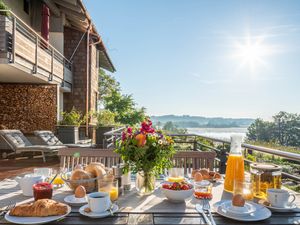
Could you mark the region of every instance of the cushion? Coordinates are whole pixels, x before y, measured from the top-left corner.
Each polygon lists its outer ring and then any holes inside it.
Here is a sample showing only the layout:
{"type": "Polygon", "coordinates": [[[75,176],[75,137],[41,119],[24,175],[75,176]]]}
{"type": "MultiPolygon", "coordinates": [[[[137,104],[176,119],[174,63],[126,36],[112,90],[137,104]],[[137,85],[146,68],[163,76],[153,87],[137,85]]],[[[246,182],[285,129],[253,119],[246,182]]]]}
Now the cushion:
{"type": "Polygon", "coordinates": [[[52,131],[34,131],[34,134],[38,137],[47,145],[53,146],[54,145],[63,145],[63,143],[54,135],[52,131]]]}
{"type": "Polygon", "coordinates": [[[24,135],[21,131],[17,130],[0,130],[0,133],[9,144],[14,148],[18,148],[23,147],[30,146],[32,145],[29,141],[24,135]]]}

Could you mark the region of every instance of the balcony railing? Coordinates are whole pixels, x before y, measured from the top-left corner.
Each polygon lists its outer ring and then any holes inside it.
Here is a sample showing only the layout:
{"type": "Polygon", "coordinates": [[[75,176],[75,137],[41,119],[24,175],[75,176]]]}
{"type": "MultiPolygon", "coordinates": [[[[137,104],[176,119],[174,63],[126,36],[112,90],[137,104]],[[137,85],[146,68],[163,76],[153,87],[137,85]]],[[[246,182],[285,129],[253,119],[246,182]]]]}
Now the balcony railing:
{"type": "MultiPolygon", "coordinates": [[[[204,151],[214,151],[218,154],[215,160],[215,168],[221,173],[225,173],[228,150],[230,146],[230,142],[226,140],[215,138],[205,136],[196,134],[169,134],[172,136],[175,143],[175,148],[178,150],[185,150],[204,151]],[[209,141],[215,144],[214,146],[204,143],[204,141],[209,141]]],[[[300,154],[288,152],[276,149],[267,148],[265,147],[252,145],[244,143],[242,146],[245,157],[245,164],[248,165],[254,161],[249,160],[247,156],[252,155],[256,152],[257,154],[257,161],[264,161],[263,155],[271,155],[275,160],[275,157],[279,158],[284,159],[292,163],[299,165],[300,161],[300,154]]],[[[119,129],[105,133],[105,139],[104,143],[107,148],[114,148],[115,144],[115,141],[120,140],[122,131],[125,128],[119,128],[119,129]]],[[[288,170],[282,172],[283,178],[288,178],[293,181],[300,182],[300,176],[297,174],[293,174],[288,170]]]]}
{"type": "Polygon", "coordinates": [[[0,29],[2,34],[6,33],[5,42],[0,42],[4,46],[0,46],[2,50],[5,48],[9,56],[10,63],[17,63],[30,69],[34,75],[38,73],[48,77],[48,81],[55,81],[68,86],[72,85],[72,63],[67,59],[54,47],[50,44],[17,16],[12,12],[8,10],[0,10],[1,25],[0,29]]]}

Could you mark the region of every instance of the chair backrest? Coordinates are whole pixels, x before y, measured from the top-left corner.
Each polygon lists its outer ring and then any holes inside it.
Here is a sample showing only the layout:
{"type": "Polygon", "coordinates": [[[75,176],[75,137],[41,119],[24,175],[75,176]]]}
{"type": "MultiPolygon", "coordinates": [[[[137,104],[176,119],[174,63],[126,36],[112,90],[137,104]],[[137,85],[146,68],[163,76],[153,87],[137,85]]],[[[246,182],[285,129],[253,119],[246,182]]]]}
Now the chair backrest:
{"type": "Polygon", "coordinates": [[[216,156],[216,152],[210,152],[190,151],[179,151],[174,155],[173,160],[174,167],[177,167],[184,168],[184,173],[186,174],[191,173],[192,169],[207,168],[211,170],[214,168],[214,161],[216,156]]]}
{"type": "MultiPolygon", "coordinates": [[[[60,164],[61,168],[72,169],[78,164],[87,164],[91,162],[99,162],[103,163],[106,167],[110,167],[115,165],[121,162],[120,156],[112,150],[103,149],[75,148],[70,148],[66,149],[60,149],[58,154],[60,157],[60,164]]],[[[208,168],[212,170],[214,166],[214,161],[216,156],[216,152],[210,152],[188,151],[178,151],[173,158],[174,167],[183,167],[185,174],[191,173],[192,169],[204,168],[208,168]]]]}
{"type": "Polygon", "coordinates": [[[52,146],[63,145],[65,145],[52,133],[54,132],[45,130],[40,131],[36,130],[38,131],[34,131],[34,133],[36,136],[37,137],[43,142],[43,144],[52,146]]]}
{"type": "Polygon", "coordinates": [[[0,130],[0,134],[9,145],[11,148],[15,150],[19,148],[28,146],[32,146],[32,144],[30,142],[24,135],[20,130],[0,130]]]}
{"type": "Polygon", "coordinates": [[[111,167],[120,163],[121,163],[121,159],[119,155],[112,150],[103,149],[81,148],[68,148],[64,149],[60,149],[58,153],[58,154],[60,158],[60,166],[63,168],[70,170],[74,169],[74,167],[78,164],[88,164],[91,162],[99,162],[103,163],[106,167],[111,167]]]}

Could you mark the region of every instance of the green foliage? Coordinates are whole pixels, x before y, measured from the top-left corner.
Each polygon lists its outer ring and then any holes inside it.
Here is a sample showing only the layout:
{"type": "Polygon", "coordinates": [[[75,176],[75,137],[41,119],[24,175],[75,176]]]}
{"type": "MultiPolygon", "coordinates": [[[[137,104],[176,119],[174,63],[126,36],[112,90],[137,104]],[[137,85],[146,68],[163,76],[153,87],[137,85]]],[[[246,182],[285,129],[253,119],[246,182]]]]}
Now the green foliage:
{"type": "Polygon", "coordinates": [[[121,91],[120,86],[120,84],[115,78],[108,74],[106,74],[104,70],[100,69],[99,70],[99,85],[98,83],[99,91],[99,98],[102,99],[107,96],[110,96],[114,90],[119,92],[121,91]]]}
{"type": "Polygon", "coordinates": [[[115,114],[112,112],[108,110],[102,110],[96,114],[97,120],[97,126],[100,127],[111,126],[115,125],[115,114]]]}
{"type": "MultiPolygon", "coordinates": [[[[8,10],[10,9],[6,6],[6,5],[2,0],[0,0],[0,10],[8,10]]],[[[8,12],[4,11],[2,12],[0,11],[0,15],[10,16],[9,15],[11,14],[8,12]]]]}
{"type": "Polygon", "coordinates": [[[119,82],[117,82],[115,78],[105,73],[104,70],[99,70],[99,86],[100,100],[105,109],[110,111],[115,114],[115,121],[122,124],[127,125],[134,125],[139,123],[143,121],[146,117],[145,112],[146,108],[137,108],[132,96],[133,95],[128,95],[122,94],[119,82]]]}
{"type": "Polygon", "coordinates": [[[64,111],[64,112],[61,113],[62,117],[62,119],[59,124],[62,125],[66,125],[79,126],[84,122],[86,118],[82,116],[81,112],[78,111],[73,107],[71,111],[69,112],[64,111]]]}
{"type": "Polygon", "coordinates": [[[273,117],[273,121],[270,122],[259,119],[256,120],[249,126],[247,134],[247,139],[250,141],[259,141],[277,143],[283,146],[300,146],[300,115],[291,113],[284,112],[280,112],[273,117]]]}

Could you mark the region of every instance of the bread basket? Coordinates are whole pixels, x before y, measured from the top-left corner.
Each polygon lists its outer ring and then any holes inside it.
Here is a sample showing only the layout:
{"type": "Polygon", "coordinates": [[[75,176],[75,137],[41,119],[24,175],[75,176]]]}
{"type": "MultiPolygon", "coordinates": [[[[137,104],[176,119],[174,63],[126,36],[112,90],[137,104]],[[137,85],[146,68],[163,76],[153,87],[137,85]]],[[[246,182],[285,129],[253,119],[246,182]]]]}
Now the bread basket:
{"type": "Polygon", "coordinates": [[[77,187],[81,185],[85,187],[86,191],[86,192],[91,193],[89,192],[97,191],[98,189],[98,184],[97,180],[101,178],[99,177],[91,178],[87,179],[75,180],[71,180],[71,172],[66,172],[68,173],[63,173],[61,176],[62,179],[68,187],[74,191],[77,187]]]}

